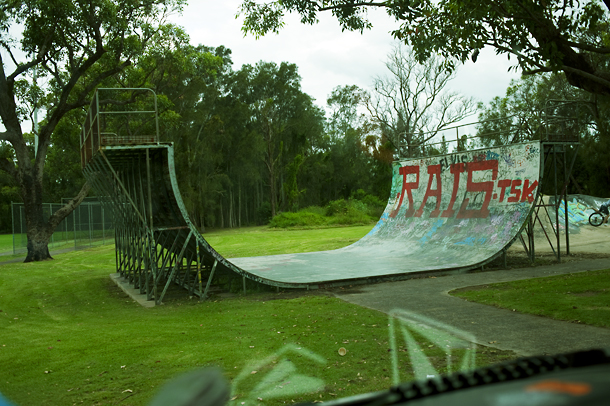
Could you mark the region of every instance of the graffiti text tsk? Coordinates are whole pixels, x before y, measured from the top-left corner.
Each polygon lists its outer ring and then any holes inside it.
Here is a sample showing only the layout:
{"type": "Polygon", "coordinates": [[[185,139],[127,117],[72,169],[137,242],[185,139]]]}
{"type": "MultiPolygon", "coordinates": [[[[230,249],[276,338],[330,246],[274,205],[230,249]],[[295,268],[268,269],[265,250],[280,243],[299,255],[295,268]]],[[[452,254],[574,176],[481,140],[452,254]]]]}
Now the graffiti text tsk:
{"type": "Polygon", "coordinates": [[[489,214],[488,207],[492,199],[502,202],[514,203],[519,202],[532,202],[538,181],[531,183],[529,179],[498,179],[498,160],[486,160],[464,163],[454,163],[449,166],[450,172],[453,176],[453,186],[448,207],[441,210],[441,198],[443,194],[441,176],[444,165],[440,164],[427,166],[428,179],[427,188],[421,204],[416,210],[413,198],[413,189],[418,189],[420,181],[420,166],[404,166],[399,169],[399,173],[403,175],[402,190],[397,195],[398,203],[389,217],[396,217],[406,194],[409,206],[405,213],[405,217],[421,217],[425,206],[430,198],[435,198],[436,202],[435,209],[429,213],[431,218],[439,217],[474,218],[486,218],[489,214]],[[454,207],[460,188],[461,173],[466,173],[466,192],[470,192],[484,195],[481,207],[477,209],[468,209],[470,198],[464,198],[459,208],[454,207]],[[479,171],[490,171],[491,179],[487,181],[473,182],[473,173],[479,171]],[[408,183],[407,178],[409,174],[416,175],[414,181],[408,183]]]}

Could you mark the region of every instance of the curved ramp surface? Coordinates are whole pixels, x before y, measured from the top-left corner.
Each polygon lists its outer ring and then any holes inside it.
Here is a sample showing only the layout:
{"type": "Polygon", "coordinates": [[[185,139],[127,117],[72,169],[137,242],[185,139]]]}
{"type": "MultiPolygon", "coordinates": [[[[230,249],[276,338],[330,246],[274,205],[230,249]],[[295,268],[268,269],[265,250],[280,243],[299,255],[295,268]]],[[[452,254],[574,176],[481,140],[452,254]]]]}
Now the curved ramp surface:
{"type": "Polygon", "coordinates": [[[341,249],[330,251],[232,259],[232,263],[247,272],[269,280],[286,283],[298,283],[307,285],[348,283],[360,279],[382,280],[403,278],[415,273],[443,270],[470,269],[483,265],[502,253],[519,234],[532,210],[539,184],[541,156],[541,144],[536,142],[399,162],[394,165],[391,196],[382,217],[370,233],[356,243],[341,249]]]}
{"type": "Polygon", "coordinates": [[[178,190],[172,146],[155,142],[148,145],[99,145],[95,152],[84,158],[84,173],[94,186],[107,197],[105,201],[111,208],[115,217],[116,271],[149,299],[160,303],[172,283],[188,290],[190,294],[206,298],[214,285],[226,289],[240,289],[247,279],[272,286],[296,288],[313,288],[364,281],[403,279],[415,273],[478,267],[503,252],[518,235],[532,209],[538,187],[540,168],[540,144],[531,143],[395,163],[391,198],[381,220],[368,235],[351,246],[332,251],[233,259],[227,260],[214,250],[192,224],[178,190]]]}

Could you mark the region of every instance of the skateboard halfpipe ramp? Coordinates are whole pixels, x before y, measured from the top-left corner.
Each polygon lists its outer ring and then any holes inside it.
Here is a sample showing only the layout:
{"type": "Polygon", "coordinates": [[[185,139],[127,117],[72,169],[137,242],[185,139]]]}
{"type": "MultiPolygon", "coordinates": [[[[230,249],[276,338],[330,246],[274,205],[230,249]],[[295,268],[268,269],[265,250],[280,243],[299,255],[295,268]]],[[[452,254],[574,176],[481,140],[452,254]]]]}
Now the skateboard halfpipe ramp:
{"type": "Polygon", "coordinates": [[[250,273],[278,281],[308,284],[328,284],[365,279],[396,279],[418,272],[458,269],[469,269],[481,266],[503,252],[518,235],[531,212],[538,188],[540,169],[540,143],[528,143],[395,163],[391,195],[383,216],[371,232],[359,241],[347,247],[332,251],[232,259],[233,264],[250,273]]]}
{"type": "MultiPolygon", "coordinates": [[[[225,289],[241,288],[247,279],[277,287],[306,288],[406,278],[416,273],[444,270],[463,270],[479,267],[502,253],[519,234],[531,211],[538,188],[541,156],[539,143],[519,144],[395,163],[391,197],[383,216],[369,234],[351,246],[331,251],[226,260],[212,248],[191,223],[178,190],[172,145],[159,143],[154,126],[133,128],[128,124],[114,123],[116,128],[110,132],[106,127],[116,111],[100,106],[98,92],[91,105],[81,136],[81,159],[85,175],[112,211],[115,219],[116,267],[118,272],[151,300],[160,303],[171,284],[182,286],[192,295],[207,297],[211,285],[220,285],[225,289]]],[[[122,118],[138,113],[152,114],[156,121],[156,110],[141,112],[118,111],[122,118]]],[[[141,119],[130,122],[145,122],[141,119]]]]}

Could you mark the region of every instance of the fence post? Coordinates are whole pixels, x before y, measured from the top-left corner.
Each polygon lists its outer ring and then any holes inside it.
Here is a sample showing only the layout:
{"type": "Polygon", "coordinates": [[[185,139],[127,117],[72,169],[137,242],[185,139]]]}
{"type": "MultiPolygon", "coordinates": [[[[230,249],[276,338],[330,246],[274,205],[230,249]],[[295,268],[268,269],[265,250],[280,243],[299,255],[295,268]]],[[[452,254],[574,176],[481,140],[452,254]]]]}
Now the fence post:
{"type": "Polygon", "coordinates": [[[77,228],[76,230],[77,216],[76,211],[81,209],[79,204],[78,208],[77,206],[73,212],[72,211],[73,217],[73,231],[75,248],[76,250],[77,244],[77,228]]]}
{"type": "Polygon", "coordinates": [[[13,242],[13,254],[16,254],[15,245],[15,226],[14,207],[14,202],[11,202],[11,208],[12,226],[12,230],[13,236],[12,234],[13,242]]]}
{"type": "Polygon", "coordinates": [[[101,202],[98,202],[99,205],[101,210],[102,226],[102,245],[105,245],[105,221],[104,208],[101,204],[101,202]]]}
{"type": "Polygon", "coordinates": [[[88,209],[89,225],[89,245],[91,248],[92,244],[93,237],[92,234],[92,226],[93,228],[92,222],[92,218],[91,205],[87,205],[88,209]]]}
{"type": "MultiPolygon", "coordinates": [[[[52,203],[49,203],[48,206],[48,216],[49,218],[51,216],[53,208],[52,205],[52,203]]],[[[51,243],[54,248],[55,240],[55,230],[53,230],[53,232],[51,236],[51,243]]],[[[48,217],[47,219],[48,222],[48,217]]]]}

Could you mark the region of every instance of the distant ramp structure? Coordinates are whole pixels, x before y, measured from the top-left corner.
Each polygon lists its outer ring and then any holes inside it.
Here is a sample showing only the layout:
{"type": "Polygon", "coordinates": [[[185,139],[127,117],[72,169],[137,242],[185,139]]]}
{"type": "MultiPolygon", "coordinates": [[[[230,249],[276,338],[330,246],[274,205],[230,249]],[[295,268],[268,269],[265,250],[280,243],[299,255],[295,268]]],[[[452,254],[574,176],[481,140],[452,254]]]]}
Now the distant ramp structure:
{"type": "Polygon", "coordinates": [[[321,287],[404,279],[418,274],[441,271],[464,271],[482,266],[502,254],[519,235],[530,216],[539,191],[541,171],[541,142],[533,142],[398,162],[394,164],[391,196],[382,217],[372,231],[359,241],[347,247],[331,251],[231,259],[227,260],[210,246],[190,220],[178,189],[172,144],[159,142],[156,97],[150,89],[98,89],[90,106],[81,134],[81,161],[84,173],[115,217],[116,271],[150,300],[160,304],[171,284],[177,284],[196,297],[207,298],[212,286],[245,288],[246,280],[282,288],[316,289],[321,287]]]}

